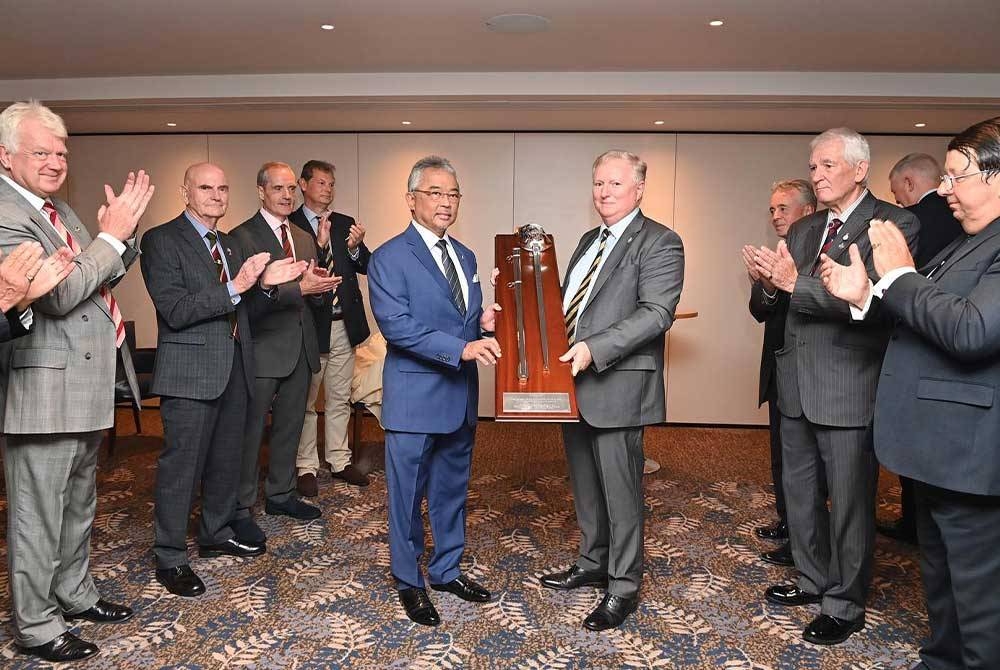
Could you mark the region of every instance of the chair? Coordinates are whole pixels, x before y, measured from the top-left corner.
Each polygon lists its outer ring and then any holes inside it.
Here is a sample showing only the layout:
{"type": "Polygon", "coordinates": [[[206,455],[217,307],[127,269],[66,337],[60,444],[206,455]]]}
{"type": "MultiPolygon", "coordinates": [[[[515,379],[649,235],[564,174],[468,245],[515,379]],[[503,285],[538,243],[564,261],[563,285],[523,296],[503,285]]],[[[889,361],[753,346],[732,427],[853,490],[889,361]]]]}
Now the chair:
{"type": "MultiPolygon", "coordinates": [[[[140,397],[138,402],[156,397],[156,394],[150,391],[155,363],[156,348],[137,348],[135,337],[135,321],[125,321],[125,344],[129,347],[137,380],[140,397]]],[[[133,401],[133,394],[127,380],[122,372],[115,385],[115,407],[131,406],[136,433],[141,435],[141,417],[140,410],[133,401]]],[[[116,413],[115,422],[109,432],[109,455],[113,456],[116,443],[117,415],[116,413]]]]}

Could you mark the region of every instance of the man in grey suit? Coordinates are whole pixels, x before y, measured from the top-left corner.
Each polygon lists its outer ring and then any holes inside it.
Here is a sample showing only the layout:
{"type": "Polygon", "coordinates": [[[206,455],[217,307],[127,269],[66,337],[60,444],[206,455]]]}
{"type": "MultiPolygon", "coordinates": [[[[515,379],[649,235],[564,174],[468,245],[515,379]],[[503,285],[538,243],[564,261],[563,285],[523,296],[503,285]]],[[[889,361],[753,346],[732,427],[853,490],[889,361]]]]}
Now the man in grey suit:
{"type": "Polygon", "coordinates": [[[276,259],[289,258],[307,262],[308,266],[300,279],[272,286],[266,309],[251,314],[250,323],[254,339],[255,382],[251,406],[247,415],[237,507],[233,528],[240,542],[262,544],[267,537],[253,520],[251,511],[257,497],[258,461],[266,415],[270,409],[272,417],[267,478],[265,482],[265,513],[272,515],[284,515],[300,520],[312,520],[322,515],[319,509],[303,502],[296,491],[296,459],[311,376],[319,370],[319,352],[312,312],[306,300],[320,301],[321,294],[336,288],[341,279],[328,276],[326,270],[316,267],[316,245],[310,236],[287,219],[294,208],[297,187],[295,175],[290,166],[279,162],[268,162],[258,170],[257,186],[262,208],[252,217],[233,230],[232,234],[247,255],[266,252],[276,259]]]}
{"type": "MultiPolygon", "coordinates": [[[[771,468],[778,522],[771,526],[758,527],[754,531],[759,538],[783,543],[778,548],[760,554],[762,561],[789,568],[794,565],[788,536],[787,514],[782,477],[780,418],[777,403],[777,382],[775,352],[784,346],[784,331],[788,306],[788,294],[779,294],[773,284],[757,270],[755,248],[748,245],[743,248],[742,257],[752,284],[749,310],[757,321],[765,324],[761,356],[759,386],[759,405],[768,402],[771,468]]],[[[776,182],[772,187],[769,206],[770,223],[779,239],[784,240],[793,223],[815,212],[817,200],[811,184],[802,178],[776,182]]]]}
{"type": "Polygon", "coordinates": [[[585,233],[570,260],[563,286],[565,320],[571,347],[559,360],[572,363],[581,422],[563,424],[563,435],[581,540],[578,560],[569,569],[541,576],[542,585],[561,590],[593,585],[606,588],[605,597],[583,623],[586,628],[597,631],[618,627],[637,607],[643,572],[643,536],[644,506],[642,490],[644,426],[665,420],[665,403],[663,379],[665,332],[672,324],[683,284],[684,266],[682,241],[674,231],[644,216],[639,207],[645,186],[646,164],[639,156],[623,151],[607,151],[594,161],[592,197],[603,224],[585,233]]]}
{"type": "Polygon", "coordinates": [[[872,285],[855,248],[850,268],[824,260],[822,275],[828,290],[860,309],[882,307],[896,322],[881,371],[874,416],[875,452],[883,465],[914,481],[918,534],[930,632],[914,670],[986,670],[1000,667],[1000,464],[1000,405],[995,396],[1000,380],[1000,116],[969,127],[950,142],[938,193],[945,197],[964,232],[919,270],[902,234],[891,221],[873,222],[868,236],[879,281],[872,285]]]}
{"type": "MultiPolygon", "coordinates": [[[[31,335],[11,341],[1,356],[8,369],[3,427],[6,443],[3,457],[8,497],[8,556],[16,641],[21,650],[52,662],[78,660],[97,653],[97,646],[68,633],[67,618],[113,623],[131,618],[132,609],[102,600],[89,573],[89,543],[96,502],[96,461],[103,430],[113,425],[116,350],[124,338],[124,325],[110,289],[135,259],[138,252],[128,243],[154,191],[145,172],[130,174],[119,197],[106,185],[107,202],[98,212],[99,235],[94,239],[66,203],[52,197],[63,185],[67,172],[66,129],[61,119],[38,102],[12,104],[0,116],[0,247],[8,253],[24,241],[39,242],[48,254],[68,246],[74,257],[73,270],[66,279],[34,304],[31,335]]],[[[135,395],[134,374],[126,347],[120,353],[135,395]]]]}
{"type": "Polygon", "coordinates": [[[143,237],[141,267],[146,286],[156,309],[158,332],[156,363],[151,390],[159,396],[164,429],[164,447],[158,459],[154,500],[154,554],[156,558],[156,579],[172,594],[189,597],[203,594],[205,586],[189,566],[185,545],[191,501],[200,488],[201,516],[198,540],[201,557],[225,556],[250,557],[265,553],[265,545],[238,541],[230,525],[235,513],[241,448],[248,396],[253,394],[254,371],[253,350],[248,304],[267,299],[257,287],[258,277],[264,286],[295,279],[306,267],[287,258],[268,265],[271,256],[266,251],[244,259],[241,248],[216,226],[228,209],[229,187],[223,170],[209,163],[198,163],[186,169],[181,193],[187,207],[180,216],[147,232],[143,237]]]}
{"type": "MultiPolygon", "coordinates": [[[[877,467],[872,450],[871,425],[878,375],[890,328],[885,318],[870,318],[860,323],[853,321],[849,304],[827,294],[817,273],[820,253],[846,263],[848,245],[857,241],[871,275],[875,275],[866,234],[871,219],[888,217],[898,221],[914,249],[920,223],[910,212],[875,198],[866,188],[871,154],[866,140],[853,130],[837,127],[812,139],[809,170],[818,201],[828,208],[799,221],[774,251],[763,247],[757,253],[758,271],[789,298],[784,347],[776,353],[785,493],[793,560],[801,575],[797,584],[772,585],[764,595],[769,602],[789,607],[822,602],[821,613],[804,629],[803,638],[812,643],[827,645],[840,643],[864,626],[866,597],[874,548],[874,510],[877,467]],[[831,506],[829,512],[820,480],[824,473],[831,506]]],[[[765,300],[776,307],[777,296],[765,300]]]]}

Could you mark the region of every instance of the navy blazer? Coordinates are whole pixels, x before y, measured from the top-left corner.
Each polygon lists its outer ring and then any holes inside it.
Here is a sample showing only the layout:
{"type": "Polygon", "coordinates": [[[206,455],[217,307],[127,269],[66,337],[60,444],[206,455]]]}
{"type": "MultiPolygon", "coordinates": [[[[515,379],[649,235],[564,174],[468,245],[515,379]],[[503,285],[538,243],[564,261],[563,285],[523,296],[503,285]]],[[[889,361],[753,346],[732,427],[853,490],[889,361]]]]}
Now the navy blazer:
{"type": "Polygon", "coordinates": [[[382,425],[388,430],[432,434],[447,434],[459,429],[464,424],[475,425],[478,413],[478,371],[476,361],[461,361],[461,355],[466,343],[480,338],[480,318],[482,314],[482,291],[478,281],[475,257],[471,250],[451,238],[469,288],[468,307],[464,317],[453,302],[449,284],[417,230],[412,223],[404,232],[386,242],[373,253],[369,267],[369,294],[375,319],[388,344],[383,374],[382,425]]]}
{"type": "Polygon", "coordinates": [[[874,424],[876,453],[880,462],[896,473],[945,489],[983,495],[1000,495],[1000,399],[996,398],[1000,383],[1000,218],[975,236],[962,235],[938,254],[928,267],[936,269],[929,279],[917,273],[906,274],[894,281],[880,302],[898,321],[890,339],[879,381],[874,424]]]}

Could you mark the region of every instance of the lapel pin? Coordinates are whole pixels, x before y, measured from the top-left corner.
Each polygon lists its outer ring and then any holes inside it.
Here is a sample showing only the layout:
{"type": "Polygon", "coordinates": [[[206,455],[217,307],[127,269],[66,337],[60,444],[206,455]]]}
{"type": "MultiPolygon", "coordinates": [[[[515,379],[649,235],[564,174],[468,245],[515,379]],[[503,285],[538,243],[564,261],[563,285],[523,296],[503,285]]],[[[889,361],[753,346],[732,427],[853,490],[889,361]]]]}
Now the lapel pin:
{"type": "Polygon", "coordinates": [[[631,243],[631,242],[633,239],[633,237],[631,236],[627,239],[626,243],[631,243]]]}
{"type": "Polygon", "coordinates": [[[844,234],[842,239],[847,240],[848,238],[848,234],[844,233],[846,234],[844,234]]]}
{"type": "Polygon", "coordinates": [[[838,246],[839,249],[843,249],[845,248],[845,244],[844,243],[840,243],[838,246]]]}

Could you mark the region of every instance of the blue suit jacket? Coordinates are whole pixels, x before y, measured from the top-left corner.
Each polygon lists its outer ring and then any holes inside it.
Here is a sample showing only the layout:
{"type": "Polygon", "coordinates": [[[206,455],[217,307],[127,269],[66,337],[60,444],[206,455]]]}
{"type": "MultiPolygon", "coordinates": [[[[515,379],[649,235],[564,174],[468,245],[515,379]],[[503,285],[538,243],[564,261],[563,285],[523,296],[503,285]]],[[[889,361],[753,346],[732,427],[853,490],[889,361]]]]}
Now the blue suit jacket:
{"type": "Polygon", "coordinates": [[[387,430],[432,434],[452,433],[464,424],[475,425],[478,407],[478,373],[475,361],[463,362],[460,355],[467,342],[479,339],[482,310],[482,291],[476,275],[476,260],[471,250],[451,238],[469,288],[468,308],[464,317],[453,303],[448,282],[412,223],[403,233],[389,240],[373,253],[368,270],[369,292],[372,310],[379,327],[388,344],[383,376],[382,424],[387,430]]]}

